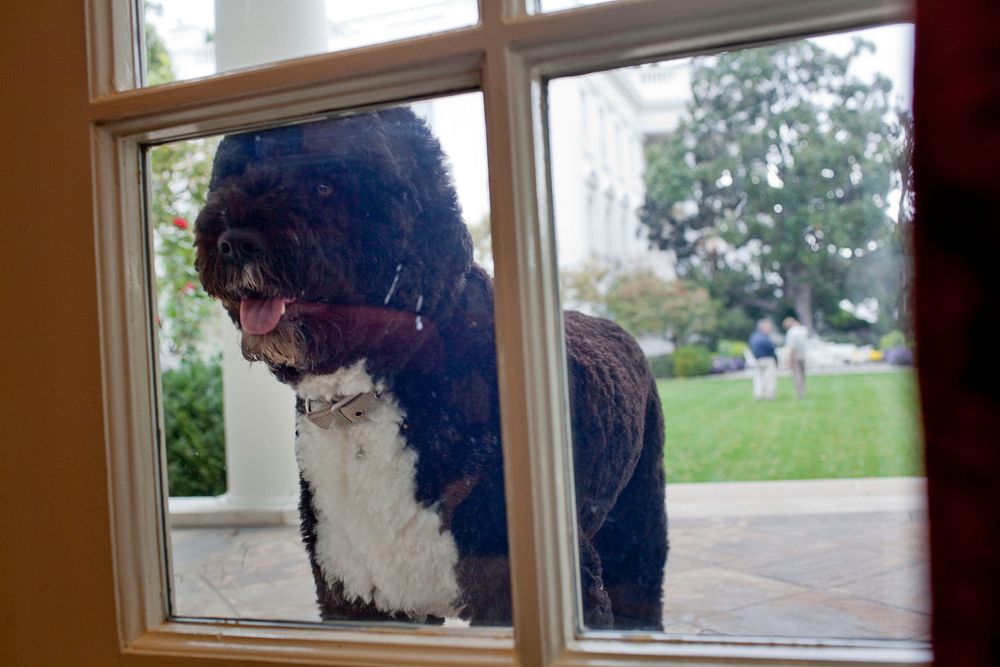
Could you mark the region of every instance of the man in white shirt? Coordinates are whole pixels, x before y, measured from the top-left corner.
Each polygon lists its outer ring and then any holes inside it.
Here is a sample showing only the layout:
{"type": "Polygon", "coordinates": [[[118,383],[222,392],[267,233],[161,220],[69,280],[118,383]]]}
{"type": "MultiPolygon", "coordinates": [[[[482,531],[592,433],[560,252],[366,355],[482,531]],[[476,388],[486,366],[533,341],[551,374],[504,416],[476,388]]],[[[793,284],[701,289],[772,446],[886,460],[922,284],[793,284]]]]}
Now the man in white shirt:
{"type": "Polygon", "coordinates": [[[785,344],[789,352],[789,365],[793,375],[796,392],[799,398],[803,398],[806,392],[805,377],[805,366],[806,350],[809,333],[807,328],[792,317],[786,317],[783,322],[783,327],[787,330],[785,344]]]}

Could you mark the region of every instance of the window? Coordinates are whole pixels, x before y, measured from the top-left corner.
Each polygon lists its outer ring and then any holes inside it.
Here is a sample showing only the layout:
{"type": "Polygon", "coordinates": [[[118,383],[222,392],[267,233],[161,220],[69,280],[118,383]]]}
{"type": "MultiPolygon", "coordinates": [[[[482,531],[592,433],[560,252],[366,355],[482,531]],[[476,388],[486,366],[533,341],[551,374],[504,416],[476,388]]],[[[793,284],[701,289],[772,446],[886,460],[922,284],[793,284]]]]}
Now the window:
{"type": "MultiPolygon", "coordinates": [[[[645,0],[535,16],[524,15],[521,3],[482,3],[479,26],[420,39],[288,62],[165,88],[134,91],[134,30],[115,23],[126,3],[91,2],[92,89],[99,202],[99,246],[104,334],[122,344],[109,351],[104,370],[111,396],[108,430],[112,435],[112,474],[122,635],[132,651],[210,656],[227,655],[283,660],[289,657],[398,664],[400,657],[428,662],[499,662],[528,664],[626,662],[660,656],[727,662],[786,659],[841,664],[857,659],[903,664],[928,660],[925,645],[758,639],[700,641],[686,638],[599,636],[578,632],[576,566],[566,390],[553,231],[546,174],[545,83],[555,78],[680,56],[906,18],[906,4],[845,1],[812,6],[780,0],[683,4],[645,0]],[[192,623],[167,620],[164,509],[149,492],[157,486],[157,399],[152,382],[151,262],[136,262],[147,245],[141,229],[142,193],[136,187],[143,148],[350,110],[377,107],[475,89],[482,89],[487,131],[498,350],[514,614],[514,637],[503,631],[464,631],[461,637],[448,628],[368,632],[357,629],[312,629],[251,623],[192,623]]],[[[618,218],[613,197],[596,164],[592,214],[618,218]]]]}
{"type": "Polygon", "coordinates": [[[210,3],[172,0],[167,2],[144,0],[142,16],[144,44],[144,85],[158,85],[174,80],[186,80],[328,52],[352,49],[390,41],[401,40],[474,25],[477,20],[477,7],[473,0],[424,0],[420,2],[400,2],[396,0],[381,0],[357,6],[322,0],[300,0],[290,3],[244,3],[229,1],[210,3]],[[167,56],[177,69],[171,77],[159,71],[167,56]]]}
{"type": "MultiPolygon", "coordinates": [[[[613,321],[635,337],[639,346],[602,361],[602,372],[626,374],[631,355],[648,357],[656,382],[649,399],[663,409],[664,425],[625,395],[606,394],[596,415],[578,397],[569,405],[574,432],[577,502],[581,526],[610,504],[589,485],[597,476],[585,448],[605,440],[601,471],[615,468],[616,457],[639,456],[633,472],[612,477],[623,488],[588,544],[598,552],[616,629],[663,625],[667,634],[810,636],[859,640],[920,639],[929,633],[927,539],[914,368],[907,345],[912,341],[909,247],[912,206],[906,179],[911,132],[908,70],[910,26],[893,25],[553,79],[547,87],[553,197],[563,307],[613,321]],[[586,194],[573,174],[585,151],[572,106],[585,86],[617,104],[606,204],[591,222],[575,215],[586,194]],[[765,371],[745,343],[763,319],[773,319],[781,377],[777,393],[754,400],[753,381],[765,371]],[[649,447],[658,466],[665,459],[670,552],[661,597],[658,577],[665,538],[649,508],[660,504],[644,481],[649,447]],[[643,136],[644,160],[634,167],[622,163],[624,137],[643,136]],[[647,436],[665,429],[664,452],[647,436]],[[809,326],[780,325],[787,315],[809,326]],[[896,493],[899,506],[884,502],[896,493]]],[[[600,357],[583,331],[599,322],[579,315],[565,317],[571,396],[590,395],[587,359],[600,357]]],[[[584,616],[590,630],[607,621],[584,616]]],[[[581,561],[594,557],[581,547],[581,561]]]]}
{"type": "MultiPolygon", "coordinates": [[[[483,625],[509,624],[509,602],[487,612],[470,599],[450,608],[440,600],[472,585],[468,579],[434,580],[445,568],[465,572],[456,562],[497,558],[506,545],[492,327],[493,311],[484,273],[463,274],[471,257],[488,270],[492,267],[481,94],[471,93],[242,133],[174,142],[149,148],[147,177],[151,186],[149,221],[153,243],[157,336],[169,513],[171,613],[180,618],[234,618],[316,622],[341,616],[326,585],[334,577],[369,606],[396,604],[412,611],[411,621],[432,614],[458,625],[460,616],[483,625]],[[356,330],[363,320],[371,325],[357,359],[337,361],[342,368],[361,366],[402,383],[396,391],[386,385],[370,420],[335,429],[303,404],[298,417],[290,408],[308,391],[296,369],[317,365],[263,342],[284,335],[337,337],[329,352],[353,336],[335,322],[347,318],[356,330]],[[307,239],[321,247],[329,233],[342,250],[352,245],[364,253],[335,256],[335,266],[323,268],[324,255],[306,251],[294,260],[331,283],[348,281],[345,268],[356,259],[349,294],[313,293],[309,276],[280,269],[307,239]],[[302,225],[288,244],[280,236],[282,217],[253,189],[264,187],[274,196],[289,189],[280,211],[313,211],[315,225],[302,225]],[[326,493],[338,485],[336,471],[346,468],[375,487],[383,502],[344,487],[338,500],[326,493]],[[401,156],[420,140],[431,146],[413,154],[420,171],[392,177],[378,157],[401,156]],[[397,411],[414,459],[379,433],[397,411]],[[299,476],[311,491],[310,529],[300,537],[299,476]],[[234,169],[213,157],[236,154],[248,141],[257,146],[255,159],[234,169]],[[458,302],[480,336],[451,337],[458,302]],[[399,215],[398,193],[413,190],[420,224],[399,215]],[[253,286],[230,286],[233,270],[263,272],[253,286]],[[437,180],[447,164],[461,178],[455,189],[460,210],[452,206],[452,185],[437,180]],[[263,169],[284,180],[264,183],[249,174],[263,169]],[[294,298],[271,311],[275,291],[294,298]],[[366,148],[380,139],[391,148],[383,154],[366,148]],[[328,445],[307,450],[309,433],[328,445]],[[338,303],[321,314],[305,304],[338,303]],[[320,225],[325,206],[338,220],[320,225]],[[330,449],[342,450],[343,460],[328,459],[330,449]],[[472,236],[473,248],[459,245],[463,235],[472,236]],[[408,566],[422,578],[399,576],[408,566]],[[230,320],[239,320],[244,336],[238,336],[230,320]],[[434,176],[428,183],[415,176],[422,171],[434,176]],[[361,501],[351,509],[343,503],[348,497],[361,501]],[[362,549],[351,554],[342,550],[350,543],[362,549]],[[225,244],[244,243],[246,254],[225,244]],[[315,582],[312,566],[324,571],[315,582]],[[316,587],[325,602],[317,608],[316,587]],[[362,284],[373,293],[356,293],[362,284]]],[[[508,589],[505,567],[495,567],[491,592],[508,589]]],[[[364,620],[354,609],[348,620],[364,620]]]]}

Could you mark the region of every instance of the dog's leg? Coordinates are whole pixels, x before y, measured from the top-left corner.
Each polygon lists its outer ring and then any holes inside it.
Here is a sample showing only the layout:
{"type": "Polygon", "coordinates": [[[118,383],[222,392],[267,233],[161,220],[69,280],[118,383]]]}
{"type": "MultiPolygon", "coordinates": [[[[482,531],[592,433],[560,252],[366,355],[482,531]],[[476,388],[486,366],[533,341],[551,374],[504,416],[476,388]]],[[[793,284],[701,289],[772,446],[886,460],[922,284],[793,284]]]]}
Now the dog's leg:
{"type": "MultiPolygon", "coordinates": [[[[321,619],[325,621],[386,621],[411,622],[415,620],[403,612],[389,613],[377,609],[374,604],[361,602],[357,600],[349,601],[343,596],[343,585],[339,581],[332,585],[328,584],[314,562],[313,568],[321,619]]],[[[436,616],[429,616],[421,620],[426,624],[435,625],[443,624],[444,619],[436,616]]]]}
{"type": "Polygon", "coordinates": [[[474,626],[507,626],[511,624],[511,599],[509,561],[505,555],[491,557],[469,557],[460,559],[456,572],[462,592],[462,607],[461,618],[467,619],[474,626]]]}
{"type": "Polygon", "coordinates": [[[371,603],[362,602],[358,600],[348,601],[343,594],[343,585],[338,581],[331,585],[327,583],[318,565],[314,562],[313,571],[316,587],[321,619],[325,621],[385,621],[390,620],[405,621],[410,620],[405,614],[390,614],[379,610],[371,603]]]}
{"type": "Polygon", "coordinates": [[[611,629],[613,625],[611,602],[603,584],[603,579],[601,558],[591,540],[581,535],[580,540],[580,569],[582,600],[585,626],[590,629],[611,629]]]}
{"type": "Polygon", "coordinates": [[[662,593],[664,569],[668,551],[667,526],[664,500],[665,488],[663,453],[664,428],[659,399],[654,382],[647,403],[642,452],[632,477],[593,540],[602,560],[604,585],[611,602],[615,629],[637,629],[662,630],[662,593]]]}

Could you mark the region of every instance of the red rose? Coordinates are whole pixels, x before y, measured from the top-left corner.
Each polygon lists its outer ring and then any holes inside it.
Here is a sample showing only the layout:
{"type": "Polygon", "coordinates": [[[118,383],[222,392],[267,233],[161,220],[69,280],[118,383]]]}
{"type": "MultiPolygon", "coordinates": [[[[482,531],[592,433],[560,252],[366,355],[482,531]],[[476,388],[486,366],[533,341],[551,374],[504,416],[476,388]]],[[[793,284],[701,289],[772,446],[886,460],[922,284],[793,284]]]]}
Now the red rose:
{"type": "Polygon", "coordinates": [[[185,218],[180,217],[176,217],[173,221],[174,226],[179,229],[184,230],[188,229],[189,223],[185,218]]]}

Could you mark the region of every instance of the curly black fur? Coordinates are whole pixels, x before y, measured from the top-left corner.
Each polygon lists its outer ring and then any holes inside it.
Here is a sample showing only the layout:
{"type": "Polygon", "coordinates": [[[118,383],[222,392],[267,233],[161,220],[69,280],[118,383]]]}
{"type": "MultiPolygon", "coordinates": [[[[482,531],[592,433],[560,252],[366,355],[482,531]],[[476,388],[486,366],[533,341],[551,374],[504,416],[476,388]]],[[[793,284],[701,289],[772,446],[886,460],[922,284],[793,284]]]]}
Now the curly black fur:
{"type": "MultiPolygon", "coordinates": [[[[440,146],[425,125],[407,109],[398,108],[225,137],[217,151],[207,203],[196,222],[197,269],[207,291],[221,301],[239,327],[241,300],[280,297],[288,302],[285,314],[272,332],[243,335],[244,355],[267,363],[278,379],[294,385],[307,373],[329,373],[364,357],[370,374],[386,382],[404,410],[407,445],[417,450],[417,500],[437,509],[459,548],[458,580],[462,589],[463,614],[475,623],[510,623],[510,600],[491,279],[472,259],[471,244],[440,146]]],[[[632,338],[613,323],[569,312],[565,319],[572,397],[575,471],[585,623],[592,628],[660,628],[662,579],[667,550],[662,459],[663,423],[656,387],[643,354],[632,338]]],[[[322,617],[364,619],[397,617],[343,596],[342,589],[325,581],[314,554],[316,522],[308,483],[302,482],[302,534],[313,564],[322,617]]]]}

